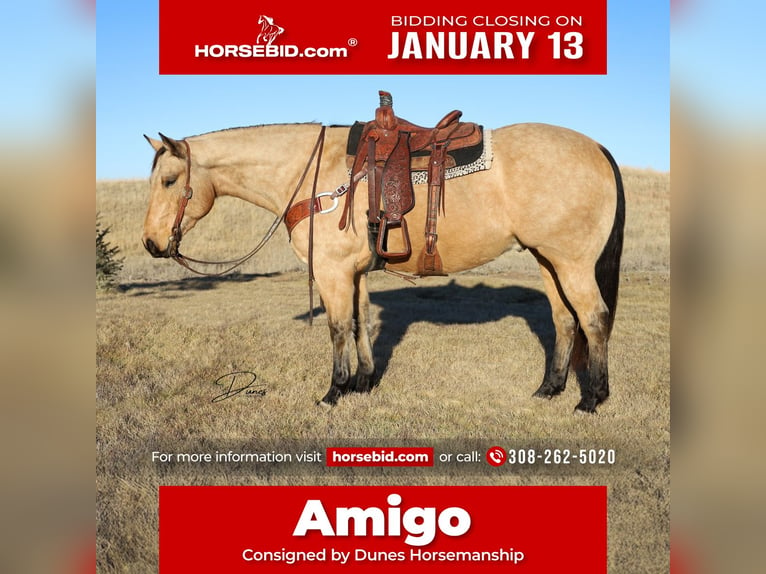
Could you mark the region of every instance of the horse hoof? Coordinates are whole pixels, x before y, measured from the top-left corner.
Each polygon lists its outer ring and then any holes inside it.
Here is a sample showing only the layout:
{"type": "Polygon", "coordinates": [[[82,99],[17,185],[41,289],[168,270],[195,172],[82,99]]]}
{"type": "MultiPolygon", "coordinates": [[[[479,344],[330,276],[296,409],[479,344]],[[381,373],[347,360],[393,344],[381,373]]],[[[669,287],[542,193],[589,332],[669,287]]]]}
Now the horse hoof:
{"type": "Polygon", "coordinates": [[[350,390],[357,393],[370,393],[379,383],[379,378],[377,377],[375,372],[369,375],[359,374],[357,375],[353,384],[350,390]]]}
{"type": "Polygon", "coordinates": [[[321,400],[316,403],[321,406],[325,406],[330,408],[336,405],[342,393],[338,388],[333,386],[321,400]]]}
{"type": "Polygon", "coordinates": [[[595,414],[598,403],[595,399],[582,399],[575,408],[575,412],[579,411],[591,414],[595,414]]]}
{"type": "Polygon", "coordinates": [[[546,399],[550,400],[554,397],[560,395],[564,390],[563,386],[559,388],[543,385],[532,394],[533,398],[534,397],[546,399]]]}

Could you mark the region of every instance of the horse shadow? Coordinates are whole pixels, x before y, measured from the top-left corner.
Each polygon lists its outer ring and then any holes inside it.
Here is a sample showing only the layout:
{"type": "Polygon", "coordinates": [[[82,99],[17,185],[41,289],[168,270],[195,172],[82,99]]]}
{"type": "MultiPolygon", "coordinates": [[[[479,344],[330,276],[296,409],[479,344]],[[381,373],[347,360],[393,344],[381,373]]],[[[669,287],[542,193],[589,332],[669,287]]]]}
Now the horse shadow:
{"type": "Polygon", "coordinates": [[[213,290],[229,283],[248,282],[263,278],[268,278],[280,275],[280,273],[244,273],[236,272],[218,276],[185,277],[178,279],[151,281],[139,281],[122,283],[117,286],[117,290],[132,297],[156,296],[161,293],[160,297],[169,298],[174,298],[194,292],[213,290]]]}
{"type": "Polygon", "coordinates": [[[555,338],[550,305],[545,294],[537,290],[515,285],[492,287],[482,283],[472,286],[463,286],[453,280],[446,285],[413,288],[409,287],[388,291],[370,293],[371,303],[380,307],[379,318],[379,330],[374,345],[375,360],[381,375],[386,371],[394,350],[401,342],[412,323],[423,322],[444,326],[494,323],[508,317],[518,317],[524,319],[545,350],[546,363],[552,355],[555,338]]]}
{"type": "MultiPolygon", "coordinates": [[[[551,308],[547,297],[542,291],[518,285],[494,287],[481,283],[471,286],[460,285],[455,279],[446,284],[430,286],[418,285],[380,291],[370,291],[370,303],[378,309],[373,346],[374,358],[379,377],[385,374],[395,349],[402,341],[411,325],[421,322],[447,326],[460,325],[490,324],[512,316],[523,319],[544,350],[547,370],[553,355],[555,332],[551,317],[551,308]]],[[[161,291],[164,297],[184,296],[193,292],[216,289],[227,283],[251,281],[275,276],[280,273],[252,274],[237,273],[216,277],[200,277],[152,282],[121,283],[120,290],[133,297],[141,297],[161,291]]],[[[317,306],[313,311],[314,317],[322,315],[325,310],[317,306]]],[[[293,318],[305,321],[310,316],[307,312],[293,318]]]]}
{"type": "MultiPolygon", "coordinates": [[[[374,357],[379,376],[383,376],[387,369],[395,348],[401,343],[411,325],[422,322],[445,326],[460,325],[489,324],[510,317],[522,318],[543,347],[547,366],[552,358],[555,339],[555,331],[551,317],[551,308],[547,297],[542,291],[517,285],[494,287],[482,283],[472,286],[463,286],[452,280],[447,285],[431,286],[414,286],[376,292],[370,291],[370,303],[379,308],[377,329],[373,344],[374,357]]],[[[303,313],[295,319],[306,319],[308,315],[303,313]]],[[[322,313],[322,309],[314,309],[314,316],[322,313]]]]}

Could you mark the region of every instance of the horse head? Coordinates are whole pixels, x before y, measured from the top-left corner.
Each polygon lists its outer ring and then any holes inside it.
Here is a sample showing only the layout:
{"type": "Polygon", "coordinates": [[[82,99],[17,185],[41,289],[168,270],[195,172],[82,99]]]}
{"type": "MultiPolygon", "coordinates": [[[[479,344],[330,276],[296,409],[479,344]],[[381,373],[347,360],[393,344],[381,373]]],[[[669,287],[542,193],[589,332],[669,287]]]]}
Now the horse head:
{"type": "Polygon", "coordinates": [[[211,210],[215,196],[214,189],[208,173],[191,155],[191,149],[187,140],[174,140],[160,133],[161,141],[144,136],[156,152],[150,177],[150,201],[144,223],[142,243],[153,257],[176,257],[182,237],[203,217],[211,210]]]}

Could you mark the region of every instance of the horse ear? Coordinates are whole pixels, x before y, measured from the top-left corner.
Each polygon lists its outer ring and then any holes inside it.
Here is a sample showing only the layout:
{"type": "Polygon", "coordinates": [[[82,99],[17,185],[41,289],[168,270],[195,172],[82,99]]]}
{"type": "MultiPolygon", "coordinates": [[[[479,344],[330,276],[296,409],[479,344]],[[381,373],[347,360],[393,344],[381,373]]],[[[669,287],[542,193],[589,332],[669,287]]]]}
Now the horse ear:
{"type": "Polygon", "coordinates": [[[157,152],[164,147],[162,142],[158,140],[149,137],[144,134],[144,137],[156,152],[157,152]]]}
{"type": "Polygon", "coordinates": [[[168,137],[161,133],[159,133],[163,143],[168,150],[175,156],[182,159],[186,158],[186,151],[184,145],[179,141],[168,137]]]}

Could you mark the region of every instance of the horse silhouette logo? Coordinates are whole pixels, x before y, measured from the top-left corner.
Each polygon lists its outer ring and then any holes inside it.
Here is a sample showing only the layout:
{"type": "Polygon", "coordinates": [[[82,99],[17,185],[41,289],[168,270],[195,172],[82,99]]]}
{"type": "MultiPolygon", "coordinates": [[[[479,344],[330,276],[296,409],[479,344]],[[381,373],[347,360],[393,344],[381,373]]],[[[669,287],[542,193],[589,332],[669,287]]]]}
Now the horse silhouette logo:
{"type": "Polygon", "coordinates": [[[262,43],[263,42],[268,46],[272,44],[276,38],[284,32],[285,29],[275,24],[273,18],[265,15],[260,15],[258,22],[261,26],[261,30],[257,38],[257,43],[262,43]]]}

